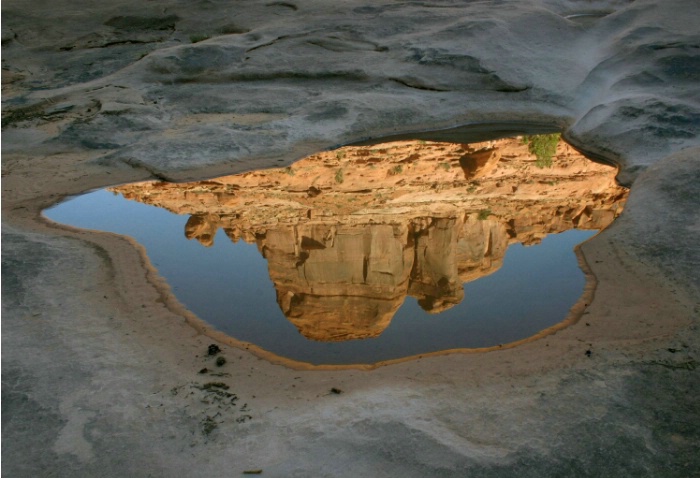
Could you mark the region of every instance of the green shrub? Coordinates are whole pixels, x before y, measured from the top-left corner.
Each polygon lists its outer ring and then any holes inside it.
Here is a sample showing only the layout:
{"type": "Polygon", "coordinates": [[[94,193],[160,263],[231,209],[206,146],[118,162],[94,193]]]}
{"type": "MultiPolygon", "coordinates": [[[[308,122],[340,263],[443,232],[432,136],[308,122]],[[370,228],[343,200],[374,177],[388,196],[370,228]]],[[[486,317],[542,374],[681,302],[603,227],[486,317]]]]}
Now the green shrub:
{"type": "Polygon", "coordinates": [[[556,149],[560,139],[560,133],[555,133],[553,134],[549,134],[526,136],[523,137],[523,142],[528,145],[528,151],[536,156],[536,166],[540,168],[548,167],[552,167],[552,159],[556,152],[556,149]]]}
{"type": "Polygon", "coordinates": [[[389,174],[392,175],[397,175],[402,173],[403,171],[403,166],[399,164],[390,169],[389,174]]]}
{"type": "Polygon", "coordinates": [[[343,183],[344,179],[344,174],[343,169],[338,169],[336,172],[335,177],[335,181],[339,184],[343,183]]]}
{"type": "Polygon", "coordinates": [[[480,210],[478,214],[478,220],[486,220],[492,213],[490,209],[482,209],[484,210],[480,210]]]}

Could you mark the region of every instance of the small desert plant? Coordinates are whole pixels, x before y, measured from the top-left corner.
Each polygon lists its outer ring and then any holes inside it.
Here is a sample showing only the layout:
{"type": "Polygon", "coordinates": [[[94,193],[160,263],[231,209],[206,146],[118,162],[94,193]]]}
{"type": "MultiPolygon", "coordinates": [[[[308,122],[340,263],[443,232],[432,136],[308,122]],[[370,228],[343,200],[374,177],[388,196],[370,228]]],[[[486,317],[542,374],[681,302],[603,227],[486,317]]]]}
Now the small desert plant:
{"type": "Polygon", "coordinates": [[[336,183],[341,184],[343,183],[344,179],[344,173],[343,169],[338,169],[335,174],[335,179],[336,183]]]}
{"type": "Polygon", "coordinates": [[[440,167],[446,171],[450,171],[451,169],[451,164],[447,162],[443,162],[445,163],[439,163],[439,167],[440,167]]]}
{"type": "Polygon", "coordinates": [[[403,171],[403,166],[399,164],[390,169],[389,174],[393,176],[393,175],[397,175],[402,173],[403,171]]]}
{"type": "Polygon", "coordinates": [[[477,215],[478,220],[483,220],[481,221],[488,219],[489,216],[493,214],[492,213],[490,209],[483,209],[479,211],[478,216],[477,215]]]}
{"type": "Polygon", "coordinates": [[[291,166],[289,166],[283,169],[283,171],[287,174],[291,176],[293,176],[295,175],[295,171],[293,170],[291,166]]]}
{"type": "Polygon", "coordinates": [[[336,157],[339,161],[340,160],[344,159],[346,155],[346,151],[344,151],[340,150],[336,152],[336,157]]]}
{"type": "Polygon", "coordinates": [[[527,136],[523,136],[523,142],[528,145],[528,149],[530,153],[535,155],[537,159],[535,165],[540,168],[552,167],[552,159],[555,153],[560,137],[560,133],[555,133],[553,134],[548,134],[527,136]]]}

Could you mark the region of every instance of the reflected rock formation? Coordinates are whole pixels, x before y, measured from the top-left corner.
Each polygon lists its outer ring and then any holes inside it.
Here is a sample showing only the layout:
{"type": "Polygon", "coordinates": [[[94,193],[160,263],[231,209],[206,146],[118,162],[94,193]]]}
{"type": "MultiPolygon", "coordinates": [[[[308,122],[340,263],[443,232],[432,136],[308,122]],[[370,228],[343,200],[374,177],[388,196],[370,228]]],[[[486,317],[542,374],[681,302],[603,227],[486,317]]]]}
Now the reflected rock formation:
{"type": "Polygon", "coordinates": [[[621,213],[628,191],[615,183],[615,169],[588,160],[564,142],[559,142],[551,167],[540,167],[521,139],[511,138],[472,144],[460,144],[407,141],[341,149],[308,157],[287,168],[263,170],[193,183],[147,182],[112,188],[126,198],[162,207],[178,214],[189,214],[184,236],[210,247],[219,228],[233,241],[254,242],[267,261],[280,308],[306,338],[331,342],[379,336],[408,295],[415,297],[423,309],[434,314],[448,309],[464,299],[463,284],[498,270],[510,243],[536,244],[546,235],[575,228],[600,230],[608,225],[621,213]]]}

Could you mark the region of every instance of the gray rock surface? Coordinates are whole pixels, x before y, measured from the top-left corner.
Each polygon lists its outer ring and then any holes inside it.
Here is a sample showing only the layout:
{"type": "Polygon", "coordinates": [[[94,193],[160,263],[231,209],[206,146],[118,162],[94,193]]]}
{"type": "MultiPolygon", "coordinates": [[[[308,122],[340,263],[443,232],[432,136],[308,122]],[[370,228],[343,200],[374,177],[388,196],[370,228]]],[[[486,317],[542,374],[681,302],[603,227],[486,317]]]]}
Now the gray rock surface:
{"type": "Polygon", "coordinates": [[[116,0],[112,2],[6,0],[2,6],[3,134],[2,461],[8,476],[210,476],[262,469],[265,476],[700,476],[699,378],[700,226],[700,36],[696,0],[512,0],[404,2],[236,1],[116,0]],[[197,370],[214,365],[205,350],[213,339],[192,328],[136,245],[119,237],[57,228],[40,219],[39,211],[66,195],[118,183],[150,178],[196,179],[289,163],[331,146],[397,135],[467,141],[475,123],[502,130],[560,129],[571,144],[621,168],[618,180],[633,187],[622,218],[582,248],[599,285],[582,321],[553,335],[511,350],[419,360],[373,370],[298,371],[271,364],[243,350],[222,346],[228,359],[224,377],[201,376],[197,370]],[[222,380],[230,390],[205,384],[222,380]]]}

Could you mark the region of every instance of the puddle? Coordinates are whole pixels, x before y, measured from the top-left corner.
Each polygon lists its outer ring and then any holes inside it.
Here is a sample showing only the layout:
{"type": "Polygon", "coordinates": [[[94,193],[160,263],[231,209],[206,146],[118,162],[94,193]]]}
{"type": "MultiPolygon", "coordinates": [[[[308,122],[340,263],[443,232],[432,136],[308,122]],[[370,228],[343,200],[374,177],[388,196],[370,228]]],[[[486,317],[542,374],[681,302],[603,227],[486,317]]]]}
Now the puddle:
{"type": "Polygon", "coordinates": [[[133,237],[145,247],[150,259],[180,302],[205,322],[238,341],[247,342],[285,360],[324,365],[370,364],[459,349],[485,349],[513,344],[561,325],[585,289],[586,279],[573,248],[610,224],[621,211],[628,191],[616,185],[614,168],[591,162],[560,140],[552,158],[536,158],[537,137],[527,145],[519,137],[467,144],[408,141],[345,148],[308,157],[287,168],[263,170],[193,183],[144,182],[115,187],[74,198],[44,212],[51,220],[78,227],[113,232],[133,237]]]}

